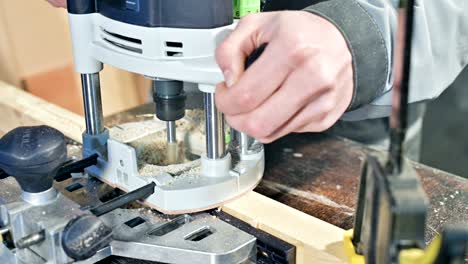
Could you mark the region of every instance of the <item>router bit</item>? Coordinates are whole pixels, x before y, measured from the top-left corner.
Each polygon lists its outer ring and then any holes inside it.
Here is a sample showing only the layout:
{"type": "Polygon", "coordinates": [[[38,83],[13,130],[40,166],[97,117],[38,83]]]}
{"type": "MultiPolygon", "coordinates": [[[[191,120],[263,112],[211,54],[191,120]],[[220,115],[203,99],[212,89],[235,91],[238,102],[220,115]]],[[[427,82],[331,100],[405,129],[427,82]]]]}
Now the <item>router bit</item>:
{"type": "Polygon", "coordinates": [[[177,155],[178,151],[178,147],[176,135],[176,121],[184,117],[185,115],[185,104],[186,96],[183,89],[183,83],[184,82],[157,78],[152,81],[153,91],[153,98],[156,105],[156,114],[157,118],[163,121],[166,121],[167,145],[167,159],[169,164],[173,164],[177,162],[178,158],[177,155]]]}
{"type": "Polygon", "coordinates": [[[168,164],[172,164],[176,163],[179,157],[178,156],[178,147],[176,135],[176,125],[175,121],[166,121],[167,144],[167,150],[168,164]]]}

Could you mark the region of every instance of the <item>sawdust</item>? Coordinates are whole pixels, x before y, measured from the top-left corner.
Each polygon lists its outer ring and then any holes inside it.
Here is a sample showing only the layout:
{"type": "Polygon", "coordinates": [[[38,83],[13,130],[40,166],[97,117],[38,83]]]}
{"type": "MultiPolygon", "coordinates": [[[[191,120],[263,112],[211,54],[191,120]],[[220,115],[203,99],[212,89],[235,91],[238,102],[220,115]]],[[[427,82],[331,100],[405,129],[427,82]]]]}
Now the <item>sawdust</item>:
{"type": "Polygon", "coordinates": [[[139,139],[146,136],[159,132],[164,131],[166,125],[162,121],[155,119],[151,120],[146,121],[123,124],[110,128],[110,137],[115,140],[124,143],[128,143],[139,139]]]}
{"type": "Polygon", "coordinates": [[[198,140],[203,140],[205,131],[204,112],[201,110],[187,110],[185,118],[176,122],[178,138],[178,145],[177,162],[170,164],[168,159],[167,152],[166,131],[162,130],[149,134],[146,133],[147,129],[143,128],[138,129],[146,134],[142,137],[135,135],[124,136],[127,138],[137,138],[136,140],[126,143],[135,149],[137,154],[138,166],[140,176],[147,177],[156,176],[166,172],[173,176],[186,177],[190,175],[199,175],[201,163],[199,159],[199,151],[195,151],[193,146],[190,145],[188,141],[189,136],[198,140]]]}
{"type": "Polygon", "coordinates": [[[140,176],[153,176],[158,175],[162,173],[168,173],[174,176],[182,176],[199,173],[201,164],[200,160],[196,160],[190,162],[165,166],[161,166],[149,164],[146,164],[141,167],[139,171],[140,176]]]}

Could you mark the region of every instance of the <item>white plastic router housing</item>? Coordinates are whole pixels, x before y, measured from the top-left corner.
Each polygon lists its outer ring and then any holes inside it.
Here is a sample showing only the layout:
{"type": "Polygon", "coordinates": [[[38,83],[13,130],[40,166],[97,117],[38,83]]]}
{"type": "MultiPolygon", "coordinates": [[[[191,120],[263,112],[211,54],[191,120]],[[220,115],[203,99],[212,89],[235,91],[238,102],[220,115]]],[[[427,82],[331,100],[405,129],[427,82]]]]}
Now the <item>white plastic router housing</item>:
{"type": "Polygon", "coordinates": [[[100,14],[77,15],[69,14],[70,25],[76,71],[83,74],[96,73],[102,71],[102,64],[108,64],[121,69],[151,77],[155,77],[201,84],[215,85],[223,80],[223,76],[214,58],[214,52],[216,48],[232,31],[237,23],[220,28],[206,29],[156,28],[143,27],[124,23],[110,19],[100,14]]]}
{"type": "MultiPolygon", "coordinates": [[[[154,78],[154,77],[198,84],[198,88],[204,93],[214,93],[216,84],[224,79],[214,57],[216,48],[234,29],[236,22],[229,26],[208,29],[154,28],[132,25],[113,20],[100,14],[91,14],[81,15],[69,14],[69,18],[76,71],[82,74],[91,74],[101,72],[105,63],[121,69],[154,78]]],[[[244,193],[253,189],[261,179],[264,169],[264,154],[262,146],[255,154],[242,156],[234,162],[230,154],[218,160],[210,160],[203,157],[205,148],[200,154],[200,172],[192,177],[183,177],[175,178],[166,173],[142,177],[138,169],[138,156],[133,147],[112,137],[112,132],[107,144],[107,160],[101,158],[97,165],[87,171],[109,184],[127,191],[135,190],[153,181],[157,184],[155,193],[146,200],[147,204],[165,213],[180,213],[198,211],[215,207],[244,193]]],[[[161,129],[165,129],[165,124],[161,122],[161,129]]]]}

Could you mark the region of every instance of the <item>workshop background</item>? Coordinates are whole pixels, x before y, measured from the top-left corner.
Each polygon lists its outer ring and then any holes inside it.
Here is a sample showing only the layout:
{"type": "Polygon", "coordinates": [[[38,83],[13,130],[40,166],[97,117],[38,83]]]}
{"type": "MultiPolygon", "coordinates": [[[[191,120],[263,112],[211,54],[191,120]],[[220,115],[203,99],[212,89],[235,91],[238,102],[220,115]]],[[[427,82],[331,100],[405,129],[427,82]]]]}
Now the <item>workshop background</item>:
{"type": "MultiPolygon", "coordinates": [[[[74,72],[72,52],[68,28],[67,16],[65,10],[53,8],[43,0],[0,0],[0,80],[7,82],[23,89],[35,95],[79,114],[83,113],[79,76],[74,72]]],[[[429,104],[424,126],[422,153],[422,163],[468,178],[468,117],[468,69],[455,82],[438,100],[429,104]]],[[[149,82],[142,77],[107,66],[101,75],[103,106],[105,116],[116,113],[136,106],[145,102],[148,96],[149,82]]]]}

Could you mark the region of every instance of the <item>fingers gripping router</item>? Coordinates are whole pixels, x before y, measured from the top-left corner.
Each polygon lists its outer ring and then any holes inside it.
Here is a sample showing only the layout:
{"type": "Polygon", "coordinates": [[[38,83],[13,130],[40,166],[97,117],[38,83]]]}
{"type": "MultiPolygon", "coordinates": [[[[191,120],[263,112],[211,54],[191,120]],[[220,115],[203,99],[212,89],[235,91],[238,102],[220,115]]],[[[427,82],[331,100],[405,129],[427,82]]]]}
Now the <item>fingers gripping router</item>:
{"type": "MultiPolygon", "coordinates": [[[[254,188],[261,179],[264,169],[264,147],[246,134],[231,130],[231,141],[227,147],[223,114],[217,111],[215,100],[215,85],[223,80],[223,76],[214,59],[215,48],[234,28],[232,0],[206,0],[192,1],[170,0],[130,0],[124,1],[96,0],[68,0],[68,8],[76,71],[81,74],[85,110],[86,130],[83,135],[84,157],[99,154],[98,164],[88,170],[89,174],[126,191],[138,189],[152,181],[157,184],[154,194],[146,200],[147,204],[165,213],[191,212],[213,208],[254,188]],[[166,131],[168,143],[172,145],[183,138],[176,131],[175,121],[184,118],[186,96],[183,91],[183,82],[197,83],[205,98],[205,134],[206,148],[197,164],[199,168],[188,177],[179,177],[163,172],[156,172],[150,177],[141,177],[139,170],[139,155],[133,146],[116,138],[104,127],[100,89],[99,73],[103,68],[104,63],[127,71],[144,75],[153,81],[156,115],[161,122],[161,129],[166,131]]],[[[160,155],[176,155],[169,152],[160,155]]]]}

